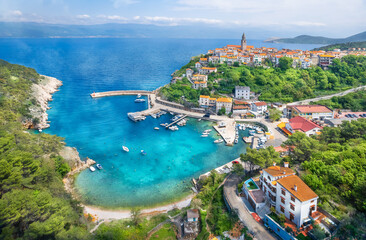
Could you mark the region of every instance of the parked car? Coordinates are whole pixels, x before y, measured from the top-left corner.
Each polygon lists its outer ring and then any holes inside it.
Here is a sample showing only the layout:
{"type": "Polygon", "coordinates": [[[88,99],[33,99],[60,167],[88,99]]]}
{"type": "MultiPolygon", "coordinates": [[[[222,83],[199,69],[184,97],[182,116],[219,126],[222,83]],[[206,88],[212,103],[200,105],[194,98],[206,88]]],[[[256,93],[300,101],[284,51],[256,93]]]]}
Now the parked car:
{"type": "Polygon", "coordinates": [[[239,161],[235,161],[237,160],[231,162],[234,164],[239,164],[239,161]]]}

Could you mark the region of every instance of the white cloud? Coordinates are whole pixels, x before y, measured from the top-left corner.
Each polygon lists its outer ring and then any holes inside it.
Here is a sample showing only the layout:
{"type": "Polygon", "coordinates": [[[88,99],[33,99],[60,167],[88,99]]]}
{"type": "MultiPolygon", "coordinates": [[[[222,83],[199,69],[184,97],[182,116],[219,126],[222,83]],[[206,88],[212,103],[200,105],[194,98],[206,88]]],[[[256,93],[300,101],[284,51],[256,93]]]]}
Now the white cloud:
{"type": "Polygon", "coordinates": [[[11,15],[18,17],[22,16],[24,14],[22,12],[18,10],[13,10],[15,11],[11,11],[11,15]]]}
{"type": "Polygon", "coordinates": [[[142,17],[138,16],[135,16],[134,15],[133,20],[138,20],[142,17]]]}
{"type": "Polygon", "coordinates": [[[109,20],[124,21],[128,21],[128,18],[117,15],[98,15],[97,17],[102,19],[109,20]]]}
{"type": "Polygon", "coordinates": [[[89,19],[90,17],[90,15],[84,14],[80,15],[75,16],[79,19],[89,19]]]}
{"type": "Polygon", "coordinates": [[[293,25],[300,26],[307,26],[322,27],[327,25],[325,23],[317,22],[310,22],[304,21],[301,21],[292,23],[293,25]]]}

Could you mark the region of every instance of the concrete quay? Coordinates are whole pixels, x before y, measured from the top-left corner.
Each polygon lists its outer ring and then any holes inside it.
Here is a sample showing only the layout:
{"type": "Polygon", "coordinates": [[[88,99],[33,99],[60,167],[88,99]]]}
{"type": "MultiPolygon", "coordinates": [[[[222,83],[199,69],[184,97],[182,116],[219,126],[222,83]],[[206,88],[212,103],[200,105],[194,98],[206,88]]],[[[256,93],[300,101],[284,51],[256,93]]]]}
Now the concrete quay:
{"type": "Polygon", "coordinates": [[[121,91],[116,91],[98,92],[90,94],[91,97],[94,98],[104,97],[111,96],[128,95],[139,95],[137,94],[145,95],[149,95],[154,93],[152,91],[138,90],[119,90],[121,91]]]}

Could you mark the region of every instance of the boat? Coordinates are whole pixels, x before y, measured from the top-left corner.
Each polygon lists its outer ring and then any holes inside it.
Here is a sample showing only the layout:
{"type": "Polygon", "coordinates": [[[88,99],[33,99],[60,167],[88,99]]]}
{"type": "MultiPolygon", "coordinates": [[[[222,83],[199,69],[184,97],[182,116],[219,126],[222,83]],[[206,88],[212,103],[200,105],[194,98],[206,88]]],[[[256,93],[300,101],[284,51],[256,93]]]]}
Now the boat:
{"type": "Polygon", "coordinates": [[[222,143],[223,141],[223,139],[217,139],[219,140],[215,140],[214,143],[222,143]]]}
{"type": "Polygon", "coordinates": [[[201,119],[198,119],[198,121],[201,121],[201,119]]]}
{"type": "Polygon", "coordinates": [[[243,137],[243,141],[246,143],[251,143],[253,139],[253,137],[243,137]]]}
{"type": "Polygon", "coordinates": [[[211,132],[212,130],[213,129],[209,129],[205,130],[205,132],[211,132]]]}
{"type": "Polygon", "coordinates": [[[96,169],[92,166],[89,167],[89,168],[91,172],[94,172],[96,169]]]}
{"type": "Polygon", "coordinates": [[[147,101],[145,99],[137,98],[139,99],[135,99],[135,103],[141,103],[147,101]]]}
{"type": "Polygon", "coordinates": [[[38,129],[38,132],[41,133],[42,131],[42,129],[38,129]]]}
{"type": "Polygon", "coordinates": [[[235,145],[236,144],[238,143],[238,139],[236,138],[234,141],[235,145]]]}
{"type": "Polygon", "coordinates": [[[129,150],[126,146],[122,146],[122,148],[125,152],[129,152],[129,150]]]}
{"type": "Polygon", "coordinates": [[[96,164],[96,166],[99,170],[103,169],[101,165],[102,164],[96,164]]]}
{"type": "Polygon", "coordinates": [[[201,137],[208,137],[208,134],[202,134],[201,137]]]}
{"type": "Polygon", "coordinates": [[[159,125],[165,127],[167,124],[168,123],[162,123],[159,125]]]}
{"type": "Polygon", "coordinates": [[[138,93],[137,98],[141,98],[141,94],[139,94],[138,93]]]}
{"type": "Polygon", "coordinates": [[[139,113],[129,113],[127,114],[129,118],[129,119],[135,122],[140,121],[142,121],[146,119],[147,118],[139,113]]]}
{"type": "Polygon", "coordinates": [[[169,130],[176,131],[180,129],[176,126],[171,126],[170,125],[169,130]]]}
{"type": "Polygon", "coordinates": [[[148,154],[143,150],[141,150],[141,154],[144,155],[148,154]]]}
{"type": "Polygon", "coordinates": [[[154,127],[154,130],[159,130],[159,127],[154,127]]]}

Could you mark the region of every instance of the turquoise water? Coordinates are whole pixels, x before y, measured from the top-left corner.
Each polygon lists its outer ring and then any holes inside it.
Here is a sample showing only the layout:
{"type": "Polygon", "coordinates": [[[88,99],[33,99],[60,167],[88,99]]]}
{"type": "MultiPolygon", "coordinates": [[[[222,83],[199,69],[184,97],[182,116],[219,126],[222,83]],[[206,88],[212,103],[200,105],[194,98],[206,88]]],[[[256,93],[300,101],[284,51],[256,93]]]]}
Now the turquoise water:
{"type": "MultiPolygon", "coordinates": [[[[233,147],[226,147],[222,144],[214,144],[214,132],[211,138],[200,138],[201,132],[209,127],[206,123],[189,120],[187,125],[175,133],[164,129],[157,131],[152,129],[171,118],[167,115],[155,120],[149,116],[144,122],[134,123],[127,118],[127,112],[133,112],[145,109],[147,104],[135,104],[133,96],[93,99],[88,95],[92,92],[125,89],[139,89],[152,90],[169,82],[171,73],[189,61],[190,57],[227,44],[237,44],[240,40],[168,39],[0,39],[0,58],[12,62],[35,68],[39,73],[55,77],[63,81],[63,85],[53,97],[54,101],[50,103],[49,118],[52,126],[44,132],[64,137],[67,145],[76,147],[83,158],[90,157],[103,165],[104,170],[92,172],[86,170],[77,176],[76,186],[85,203],[106,207],[150,206],[180,198],[190,191],[190,179],[234,159],[246,150],[243,141],[233,147]],[[130,147],[130,152],[126,153],[121,150],[122,144],[130,147]],[[140,154],[141,148],[147,152],[146,157],[140,154]]],[[[251,45],[282,48],[311,49],[319,45],[270,44],[259,41],[248,41],[251,45]]]]}

